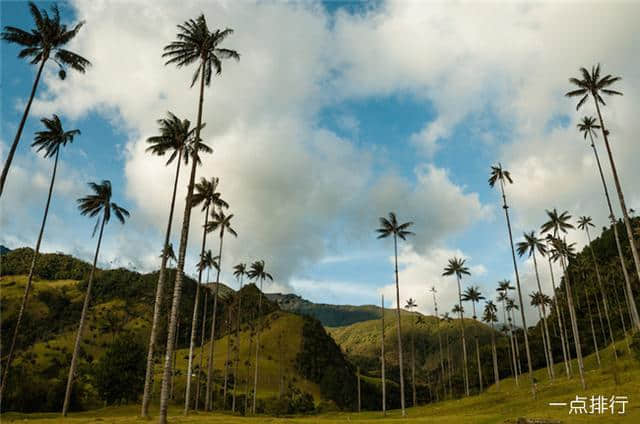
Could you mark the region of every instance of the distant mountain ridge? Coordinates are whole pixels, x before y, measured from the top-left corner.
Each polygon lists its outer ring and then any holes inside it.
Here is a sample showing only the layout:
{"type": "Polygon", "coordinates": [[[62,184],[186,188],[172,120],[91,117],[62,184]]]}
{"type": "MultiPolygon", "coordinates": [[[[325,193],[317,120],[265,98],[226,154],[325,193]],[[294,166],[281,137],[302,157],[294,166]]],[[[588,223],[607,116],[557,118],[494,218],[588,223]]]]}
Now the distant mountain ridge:
{"type": "MultiPolygon", "coordinates": [[[[294,294],[268,293],[267,298],[278,305],[283,310],[299,314],[312,316],[317,319],[326,327],[338,327],[347,326],[356,323],[380,318],[381,314],[381,307],[373,305],[363,305],[359,306],[351,305],[339,305],[319,303],[315,303],[305,299],[298,295],[294,294]]],[[[391,309],[385,309],[387,312],[391,309]]]]}

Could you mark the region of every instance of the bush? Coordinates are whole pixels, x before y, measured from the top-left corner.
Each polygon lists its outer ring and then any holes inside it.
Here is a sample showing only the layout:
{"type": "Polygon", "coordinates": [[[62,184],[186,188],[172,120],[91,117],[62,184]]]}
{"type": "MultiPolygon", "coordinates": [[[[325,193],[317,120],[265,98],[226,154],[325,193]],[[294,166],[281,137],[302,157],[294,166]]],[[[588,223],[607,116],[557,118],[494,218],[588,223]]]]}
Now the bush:
{"type": "Polygon", "coordinates": [[[101,397],[107,404],[135,402],[143,389],[144,383],[146,359],[146,349],[139,341],[129,334],[125,334],[114,341],[103,355],[95,370],[96,386],[101,397]]]}

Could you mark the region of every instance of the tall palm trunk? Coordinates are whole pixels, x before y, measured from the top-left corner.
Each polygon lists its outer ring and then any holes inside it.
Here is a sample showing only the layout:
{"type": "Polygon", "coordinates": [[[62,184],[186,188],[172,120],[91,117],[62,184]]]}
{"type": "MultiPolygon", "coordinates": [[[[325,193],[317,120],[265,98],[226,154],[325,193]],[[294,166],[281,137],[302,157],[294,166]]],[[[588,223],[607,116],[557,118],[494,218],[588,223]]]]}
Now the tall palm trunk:
{"type": "MultiPolygon", "coordinates": [[[[544,343],[546,346],[547,367],[549,370],[551,380],[555,378],[555,373],[554,366],[553,355],[551,347],[551,341],[548,328],[546,316],[546,307],[544,302],[541,302],[542,315],[543,329],[544,327],[543,338],[544,343]]],[[[543,293],[541,286],[535,251],[535,249],[532,254],[533,256],[534,265],[538,289],[540,293],[543,293]]]]}
{"type": "Polygon", "coordinates": [[[555,298],[556,316],[560,334],[564,364],[567,378],[571,378],[571,376],[568,359],[568,343],[566,339],[566,331],[564,326],[562,312],[560,306],[560,300],[558,296],[557,297],[557,292],[553,270],[552,261],[549,257],[549,266],[553,290],[555,298]]]}
{"type": "MultiPolygon", "coordinates": [[[[203,368],[204,346],[205,337],[206,331],[206,323],[208,300],[208,289],[205,289],[205,293],[202,317],[201,333],[201,337],[199,359],[199,365],[197,377],[196,388],[195,410],[198,411],[199,407],[199,403],[201,386],[201,377],[203,368]]],[[[207,284],[209,280],[207,276],[207,284]]]]}
{"type": "Polygon", "coordinates": [[[175,201],[181,163],[182,153],[180,149],[178,155],[169,215],[165,236],[160,270],[156,290],[153,317],[148,347],[144,388],[142,400],[141,417],[148,417],[148,410],[152,391],[154,368],[154,357],[158,334],[158,325],[160,318],[161,303],[163,297],[165,276],[168,258],[167,251],[170,239],[172,223],[175,206],[175,201]]]}
{"type": "Polygon", "coordinates": [[[54,165],[43,218],[35,248],[33,255],[29,273],[15,327],[8,355],[5,364],[4,374],[0,383],[0,399],[1,401],[13,357],[21,323],[23,318],[30,292],[37,259],[39,255],[39,251],[44,232],[46,222],[50,205],[57,169],[59,154],[59,147],[56,151],[54,165]]]}
{"type": "Polygon", "coordinates": [[[570,278],[565,261],[564,255],[560,257],[560,258],[565,278],[565,287],[567,296],[567,300],[570,317],[575,348],[578,365],[578,369],[583,390],[586,389],[584,378],[584,367],[580,342],[578,325],[577,324],[577,319],[573,303],[573,295],[571,287],[570,278]]]}
{"type": "Polygon", "coordinates": [[[500,182],[503,199],[503,208],[505,212],[506,221],[507,221],[508,232],[516,280],[519,303],[522,322],[524,330],[525,351],[527,356],[528,372],[533,396],[536,397],[536,391],[534,383],[532,363],[527,332],[527,327],[524,309],[524,306],[520,281],[513,242],[512,232],[504,188],[503,180],[501,178],[500,182]]]}
{"type": "MultiPolygon", "coordinates": [[[[480,394],[483,390],[483,386],[482,367],[480,357],[479,342],[477,332],[477,328],[474,328],[474,336],[476,348],[476,355],[478,372],[479,382],[479,386],[480,394]]],[[[472,301],[473,313],[474,321],[476,321],[476,316],[475,303],[476,302],[472,301]]]]}
{"type": "Polygon", "coordinates": [[[205,393],[205,410],[211,410],[213,406],[212,403],[212,394],[215,384],[212,380],[212,371],[214,358],[215,342],[215,331],[216,325],[217,307],[219,288],[220,283],[219,279],[222,266],[222,251],[224,230],[224,226],[221,226],[218,260],[218,265],[216,280],[216,286],[214,292],[214,297],[212,315],[211,332],[210,337],[209,356],[207,368],[207,379],[205,393]]]}
{"type": "MultiPolygon", "coordinates": [[[[550,367],[548,349],[547,341],[543,327],[541,327],[541,337],[543,344],[543,349],[545,354],[546,366],[547,371],[549,379],[552,379],[551,369],[550,367]]],[[[543,319],[543,315],[540,306],[538,306],[539,320],[542,321],[543,319]]]]}
{"type": "MultiPolygon", "coordinates": [[[[167,424],[169,386],[171,374],[171,356],[174,350],[173,339],[175,332],[182,291],[182,287],[184,276],[184,268],[191,214],[193,193],[194,189],[197,165],[197,160],[192,157],[192,165],[185,205],[176,273],[176,277],[168,331],[167,345],[166,349],[160,400],[160,411],[159,424],[167,424]]],[[[200,141],[200,131],[202,124],[202,112],[204,92],[204,72],[201,72],[200,91],[195,139],[200,141]]]]}
{"type": "MultiPolygon", "coordinates": [[[[441,337],[441,333],[442,332],[438,331],[438,339],[439,347],[441,375],[441,379],[443,387],[443,390],[446,391],[445,382],[445,372],[443,358],[442,342],[441,337]]],[[[434,307],[436,319],[440,319],[438,317],[438,310],[437,303],[434,291],[433,294],[434,307]]],[[[439,330],[439,324],[438,326],[438,330],[439,330]]],[[[438,320],[438,324],[440,323],[438,320]]]]}
{"type": "MultiPolygon", "coordinates": [[[[198,273],[198,280],[196,288],[196,292],[194,302],[192,320],[191,326],[190,343],[188,359],[187,374],[185,397],[185,402],[183,414],[187,416],[190,403],[192,369],[193,361],[193,352],[194,352],[198,320],[198,312],[200,300],[200,289],[202,282],[203,267],[201,266],[198,273]]],[[[206,247],[207,228],[209,213],[209,206],[207,206],[205,212],[205,220],[204,224],[200,257],[202,261],[206,247]]]]}
{"type": "Polygon", "coordinates": [[[628,352],[631,356],[631,351],[627,336],[627,332],[622,304],[619,299],[617,292],[614,287],[613,293],[614,291],[615,299],[617,304],[621,322],[623,331],[623,337],[625,340],[628,352]]]}
{"type": "Polygon", "coordinates": [[[449,392],[450,398],[453,398],[452,385],[452,380],[453,366],[451,357],[450,346],[449,334],[447,332],[447,348],[448,370],[448,380],[449,392]]]}
{"type": "Polygon", "coordinates": [[[412,403],[413,407],[417,406],[416,386],[415,377],[415,317],[411,317],[412,319],[411,323],[412,323],[411,343],[412,347],[412,403]]]}
{"type": "Polygon", "coordinates": [[[78,329],[76,335],[72,357],[69,371],[68,378],[62,412],[62,415],[66,417],[69,409],[72,389],[77,366],[78,357],[82,335],[85,323],[89,305],[92,286],[103,233],[105,222],[105,211],[103,211],[102,221],[92,267],[89,277],[82,310],[78,329]]]}
{"type": "Polygon", "coordinates": [[[2,197],[4,187],[10,166],[20,140],[21,135],[33,100],[39,83],[44,66],[49,57],[49,53],[47,51],[43,56],[34,82],[32,88],[29,99],[18,127],[16,135],[10,149],[1,174],[0,177],[0,197],[2,197]]]}
{"type": "Polygon", "coordinates": [[[223,396],[223,409],[226,409],[227,392],[228,380],[228,371],[230,358],[231,338],[231,308],[229,308],[229,313],[227,323],[227,348],[225,365],[224,370],[223,396]]]}
{"type": "MultiPolygon", "coordinates": [[[[245,381],[245,389],[244,410],[244,414],[247,415],[248,413],[248,401],[250,394],[250,384],[249,384],[251,368],[251,355],[253,347],[253,338],[251,334],[252,330],[250,330],[249,339],[249,345],[247,355],[247,371],[245,381]]],[[[254,315],[255,318],[255,314],[254,315]]]]}
{"type": "MultiPolygon", "coordinates": [[[[509,324],[508,328],[509,336],[509,343],[510,351],[512,359],[513,373],[517,387],[519,385],[518,370],[516,361],[515,348],[513,337],[513,332],[511,323],[511,319],[509,316],[508,324],[509,324]]],[[[507,324],[506,311],[505,302],[506,301],[502,300],[503,312],[503,320],[505,327],[507,324]]]]}
{"type": "Polygon", "coordinates": [[[384,296],[382,293],[381,298],[381,353],[381,368],[382,390],[382,409],[383,415],[386,415],[386,390],[385,367],[385,340],[384,336],[385,334],[384,313],[384,296]]]}
{"type": "Polygon", "coordinates": [[[492,353],[492,357],[494,373],[494,381],[496,385],[496,388],[499,389],[500,385],[500,380],[497,359],[497,351],[496,347],[494,327],[492,321],[491,325],[491,329],[492,329],[491,333],[492,353]]]}
{"type": "MultiPolygon", "coordinates": [[[[609,217],[612,223],[617,250],[626,286],[626,287],[630,287],[630,278],[626,266],[623,253],[617,224],[617,220],[613,211],[613,210],[607,184],[603,172],[598,152],[591,133],[589,133],[590,137],[591,145],[596,161],[609,213],[609,217]]],[[[605,295],[604,286],[599,278],[599,286],[603,299],[603,303],[611,340],[611,343],[614,344],[614,356],[617,361],[617,353],[615,347],[615,343],[611,326],[608,308],[608,302],[605,295]]]]}
{"type": "MultiPolygon", "coordinates": [[[[169,399],[172,400],[174,399],[175,378],[176,374],[177,360],[177,349],[174,349],[173,354],[173,361],[171,378],[170,387],[170,392],[169,399]]],[[[178,346],[179,340],[180,320],[180,316],[178,316],[176,327],[176,332],[174,342],[174,346],[178,346]]]]}
{"type": "Polygon", "coordinates": [[[397,319],[397,333],[398,345],[399,365],[400,383],[401,405],[402,416],[406,415],[405,407],[404,378],[403,368],[404,368],[402,344],[401,333],[401,322],[400,307],[399,284],[398,270],[397,251],[397,237],[394,232],[394,247],[395,265],[396,299],[397,303],[396,307],[397,319]]]}
{"type": "MultiPolygon", "coordinates": [[[[612,153],[608,139],[608,132],[605,127],[598,102],[597,98],[592,94],[596,107],[601,129],[605,143],[616,188],[622,212],[632,254],[638,279],[640,279],[640,259],[636,245],[627,208],[612,153]]],[[[631,320],[636,330],[640,330],[640,318],[635,303],[630,301],[629,305],[631,320]]],[[[633,300],[633,294],[629,280],[626,280],[626,288],[629,299],[633,300]]]]}
{"type": "Polygon", "coordinates": [[[600,325],[600,329],[601,331],[604,344],[606,347],[607,339],[604,323],[602,317],[601,308],[600,308],[598,299],[596,294],[594,292],[593,296],[595,303],[600,325]]]}
{"type": "MultiPolygon", "coordinates": [[[[584,227],[588,238],[589,247],[594,265],[595,270],[598,284],[603,301],[605,312],[605,317],[607,321],[609,329],[611,343],[614,345],[614,357],[617,361],[617,354],[615,351],[615,343],[609,317],[607,299],[598,264],[592,244],[590,234],[588,227],[584,227]]],[[[628,275],[625,268],[625,275],[628,280],[628,275]]],[[[614,228],[616,227],[615,221],[613,224],[614,228]]]]}
{"type": "Polygon", "coordinates": [[[522,362],[520,356],[520,352],[517,334],[517,329],[514,329],[515,315],[515,313],[512,314],[513,318],[510,317],[510,323],[514,341],[514,346],[516,358],[516,361],[517,371],[519,375],[522,375],[522,368],[521,364],[522,362]]]}
{"type": "Polygon", "coordinates": [[[235,412],[236,399],[237,393],[237,388],[239,381],[239,375],[238,371],[240,356],[240,345],[239,334],[240,324],[241,302],[242,297],[241,294],[243,280],[243,276],[241,273],[240,280],[240,286],[238,292],[238,296],[236,315],[236,327],[235,331],[236,349],[235,355],[234,374],[234,386],[232,394],[232,412],[235,412]]]}
{"type": "Polygon", "coordinates": [[[589,319],[592,336],[593,341],[595,350],[598,367],[601,367],[601,363],[596,334],[595,329],[593,323],[592,311],[590,306],[589,297],[588,299],[588,294],[585,290],[587,308],[588,308],[589,319]]]}
{"type": "Polygon", "coordinates": [[[257,321],[256,348],[254,374],[253,398],[252,407],[252,414],[256,415],[257,390],[258,380],[259,360],[260,344],[261,322],[262,318],[261,314],[262,294],[262,288],[263,278],[260,278],[260,288],[259,292],[258,313],[257,321]]]}
{"type": "Polygon", "coordinates": [[[463,350],[463,369],[465,384],[465,395],[469,397],[469,386],[468,365],[467,352],[465,335],[464,328],[464,322],[462,302],[462,295],[461,288],[460,279],[457,275],[457,280],[459,300],[459,306],[460,310],[459,314],[461,331],[461,339],[463,350]]]}

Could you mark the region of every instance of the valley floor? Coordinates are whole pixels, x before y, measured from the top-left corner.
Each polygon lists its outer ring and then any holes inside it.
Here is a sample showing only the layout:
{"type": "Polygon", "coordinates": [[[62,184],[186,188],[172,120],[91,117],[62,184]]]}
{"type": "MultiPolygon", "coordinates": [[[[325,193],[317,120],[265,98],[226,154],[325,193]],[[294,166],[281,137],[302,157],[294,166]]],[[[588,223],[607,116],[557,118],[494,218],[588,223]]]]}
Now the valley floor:
{"type": "MultiPolygon", "coordinates": [[[[626,350],[618,365],[616,374],[613,366],[604,366],[613,362],[611,347],[602,353],[603,367],[598,369],[593,354],[585,359],[587,390],[580,390],[579,380],[576,375],[570,380],[565,377],[563,364],[556,365],[556,378],[554,382],[548,382],[545,368],[533,373],[538,381],[538,397],[532,398],[526,374],[522,377],[518,388],[512,378],[501,381],[500,387],[493,386],[485,393],[464,399],[453,400],[407,409],[407,417],[403,420],[399,410],[390,411],[385,418],[378,412],[348,413],[338,413],[280,418],[263,416],[251,417],[239,417],[218,413],[193,413],[186,417],[182,416],[181,409],[177,406],[170,410],[170,423],[177,423],[327,423],[397,423],[401,422],[416,423],[515,423],[519,417],[542,420],[538,422],[569,423],[596,422],[601,423],[640,423],[640,363],[630,357],[626,350]],[[600,415],[569,415],[569,407],[548,406],[550,402],[571,402],[577,395],[588,397],[586,405],[589,410],[591,396],[627,396],[626,413],[622,415],[614,415],[608,410],[600,415]],[[615,385],[615,373],[620,383],[615,385]]],[[[72,414],[65,421],[57,413],[35,414],[6,413],[2,415],[2,422],[27,421],[31,424],[53,424],[61,422],[84,424],[100,422],[118,424],[139,424],[145,422],[156,422],[155,418],[145,420],[138,417],[139,408],[136,404],[72,414]]],[[[619,350],[625,349],[622,341],[618,346],[619,350]]],[[[578,371],[575,362],[573,368],[578,371]]]]}

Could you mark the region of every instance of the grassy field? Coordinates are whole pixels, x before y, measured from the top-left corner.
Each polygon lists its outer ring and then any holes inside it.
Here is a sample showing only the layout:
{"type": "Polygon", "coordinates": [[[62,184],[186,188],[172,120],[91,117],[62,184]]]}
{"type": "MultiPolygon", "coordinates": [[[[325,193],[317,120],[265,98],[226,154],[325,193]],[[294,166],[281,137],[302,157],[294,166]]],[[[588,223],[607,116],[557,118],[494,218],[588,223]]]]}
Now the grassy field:
{"type": "MultiPolygon", "coordinates": [[[[562,363],[556,366],[557,377],[554,382],[547,381],[545,369],[537,370],[534,374],[537,381],[538,396],[532,397],[526,375],[517,387],[514,379],[501,380],[500,387],[493,386],[483,394],[464,399],[454,400],[408,409],[406,418],[402,418],[398,410],[390,411],[385,418],[378,412],[350,413],[332,413],[319,415],[281,418],[262,416],[245,418],[219,413],[193,413],[187,417],[181,416],[181,409],[176,404],[170,411],[170,421],[176,423],[337,423],[347,422],[368,423],[426,422],[433,423],[495,423],[514,422],[521,417],[565,423],[597,422],[602,423],[640,423],[640,364],[627,354],[623,343],[619,343],[618,348],[625,351],[614,374],[613,366],[598,368],[593,354],[585,359],[587,390],[581,390],[577,376],[570,380],[565,377],[562,363]],[[627,396],[626,415],[612,415],[608,412],[602,415],[569,415],[569,408],[549,406],[548,402],[569,402],[577,396],[627,396]],[[618,385],[614,382],[617,373],[618,385]]],[[[138,417],[139,410],[137,404],[128,406],[108,408],[73,414],[64,421],[79,424],[101,422],[119,424],[139,423],[147,421],[138,417]]],[[[9,413],[2,416],[3,421],[27,420],[34,424],[52,424],[63,421],[56,413],[40,414],[25,414],[9,413]]],[[[603,363],[609,364],[613,362],[611,346],[601,353],[603,363]]],[[[574,371],[578,367],[574,360],[574,371]]]]}

